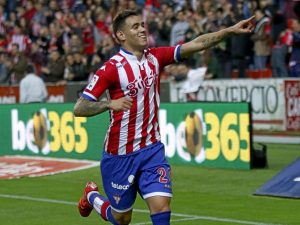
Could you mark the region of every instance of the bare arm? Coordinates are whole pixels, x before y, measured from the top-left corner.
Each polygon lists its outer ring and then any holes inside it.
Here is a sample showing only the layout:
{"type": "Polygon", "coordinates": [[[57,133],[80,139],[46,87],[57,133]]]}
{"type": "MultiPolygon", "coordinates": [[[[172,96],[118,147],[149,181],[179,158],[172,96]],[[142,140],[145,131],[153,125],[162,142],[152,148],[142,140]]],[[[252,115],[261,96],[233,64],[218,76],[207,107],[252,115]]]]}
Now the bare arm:
{"type": "Polygon", "coordinates": [[[252,32],[253,26],[252,21],[254,18],[254,16],[246,20],[243,20],[232,26],[221,30],[216,32],[206,34],[199,36],[191,41],[186,43],[182,45],[180,52],[180,57],[185,58],[190,55],[196,52],[201,51],[216,45],[224,39],[234,34],[239,34],[248,33],[252,32]]]}
{"type": "Polygon", "coordinates": [[[110,109],[116,111],[124,111],[129,109],[132,105],[133,100],[127,97],[123,97],[115,100],[95,102],[87,100],[82,97],[80,97],[76,103],[74,107],[74,115],[80,117],[89,117],[97,115],[102,113],[110,109]]]}

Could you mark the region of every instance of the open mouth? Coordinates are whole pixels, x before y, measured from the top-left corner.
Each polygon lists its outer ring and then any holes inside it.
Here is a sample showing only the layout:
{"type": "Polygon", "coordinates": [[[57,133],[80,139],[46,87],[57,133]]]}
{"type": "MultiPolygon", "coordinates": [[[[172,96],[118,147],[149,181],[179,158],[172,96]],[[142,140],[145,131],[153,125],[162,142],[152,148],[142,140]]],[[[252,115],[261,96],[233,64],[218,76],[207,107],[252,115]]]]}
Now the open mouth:
{"type": "Polygon", "coordinates": [[[146,39],[147,41],[147,36],[143,35],[140,35],[142,36],[138,36],[145,41],[146,39]]]}
{"type": "Polygon", "coordinates": [[[138,36],[143,39],[147,39],[147,36],[144,34],[138,36]]]}

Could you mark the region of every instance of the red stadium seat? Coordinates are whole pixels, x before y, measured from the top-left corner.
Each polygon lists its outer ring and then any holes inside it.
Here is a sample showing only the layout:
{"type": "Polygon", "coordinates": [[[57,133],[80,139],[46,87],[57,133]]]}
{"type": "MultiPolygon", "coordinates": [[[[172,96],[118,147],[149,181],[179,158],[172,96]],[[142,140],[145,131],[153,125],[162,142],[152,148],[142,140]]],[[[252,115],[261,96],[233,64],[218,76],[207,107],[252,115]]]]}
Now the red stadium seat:
{"type": "Polygon", "coordinates": [[[264,69],[262,70],[246,70],[246,76],[249,78],[257,79],[262,78],[272,78],[272,70],[270,69],[264,69]]]}

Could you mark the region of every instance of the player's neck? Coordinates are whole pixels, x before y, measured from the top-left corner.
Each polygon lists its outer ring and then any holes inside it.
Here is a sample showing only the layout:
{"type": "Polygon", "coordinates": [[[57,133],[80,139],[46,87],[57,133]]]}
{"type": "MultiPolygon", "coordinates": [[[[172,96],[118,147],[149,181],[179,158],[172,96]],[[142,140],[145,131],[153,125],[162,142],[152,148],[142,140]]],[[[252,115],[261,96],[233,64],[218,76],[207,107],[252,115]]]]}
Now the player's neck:
{"type": "Polygon", "coordinates": [[[126,52],[131,54],[137,57],[138,60],[141,60],[143,56],[144,52],[144,49],[139,49],[135,48],[135,49],[129,46],[122,46],[121,48],[126,52]]]}

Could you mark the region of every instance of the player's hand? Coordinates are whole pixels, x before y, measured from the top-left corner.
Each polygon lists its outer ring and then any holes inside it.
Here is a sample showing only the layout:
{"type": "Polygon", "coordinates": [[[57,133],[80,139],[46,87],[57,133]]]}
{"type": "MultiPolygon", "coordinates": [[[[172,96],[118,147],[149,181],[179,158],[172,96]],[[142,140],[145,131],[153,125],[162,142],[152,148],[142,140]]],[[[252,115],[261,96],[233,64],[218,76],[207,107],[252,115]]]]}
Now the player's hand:
{"type": "Polygon", "coordinates": [[[243,20],[239,22],[231,27],[230,28],[232,33],[236,34],[251,33],[253,30],[255,26],[254,25],[254,20],[255,16],[250,17],[249,19],[243,20]]]}
{"type": "Polygon", "coordinates": [[[133,103],[133,100],[131,98],[127,97],[123,97],[118,99],[112,100],[109,102],[109,107],[111,110],[119,112],[120,111],[125,111],[130,109],[133,103]]]}

